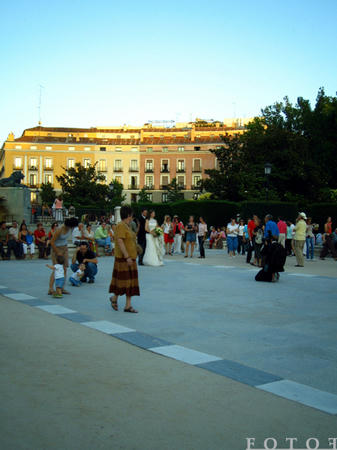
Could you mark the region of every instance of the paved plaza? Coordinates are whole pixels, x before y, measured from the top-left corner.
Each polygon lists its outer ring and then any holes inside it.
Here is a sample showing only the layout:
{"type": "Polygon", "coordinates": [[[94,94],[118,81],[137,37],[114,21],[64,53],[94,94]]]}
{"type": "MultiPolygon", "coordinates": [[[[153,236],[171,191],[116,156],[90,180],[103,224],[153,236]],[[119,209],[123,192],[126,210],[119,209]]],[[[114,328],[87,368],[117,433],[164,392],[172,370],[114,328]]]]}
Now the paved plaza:
{"type": "MultiPolygon", "coordinates": [[[[123,310],[124,298],[120,298],[120,311],[111,310],[107,292],[113,265],[113,257],[99,258],[99,271],[94,285],[84,284],[79,288],[68,286],[72,294],[56,300],[47,295],[49,272],[43,260],[1,262],[0,287],[3,329],[8,329],[11,338],[24,348],[14,348],[25,359],[36,346],[42,346],[34,357],[42,364],[43,356],[51,358],[42,369],[59,364],[56,374],[68,367],[66,361],[79,345],[80,349],[72,365],[71,377],[84,377],[82,394],[92,382],[90,375],[94,368],[86,366],[86,347],[88,360],[106,356],[100,346],[109,354],[109,361],[96,362],[101,378],[105,370],[119,380],[117,389],[120,395],[126,396],[125,408],[149,418],[144,430],[150,428],[150,417],[157,426],[162,426],[166,437],[155,434],[139,443],[139,433],[128,423],[135,438],[114,427],[115,447],[106,436],[99,447],[86,444],[70,446],[65,437],[62,446],[43,445],[39,448],[212,448],[237,449],[244,448],[244,437],[277,435],[281,439],[290,435],[306,437],[319,435],[326,440],[336,428],[337,402],[336,294],[337,282],[337,263],[330,259],[307,263],[304,268],[294,268],[295,258],[288,258],[286,270],[278,283],[258,283],[253,279],[258,269],[246,264],[243,256],[230,259],[224,251],[207,251],[206,260],[184,258],[180,256],[166,257],[164,267],[139,267],[141,296],[133,300],[140,314],[125,314],[123,310]],[[145,383],[151,381],[154,388],[152,403],[145,383]],[[128,371],[139,375],[127,387],[128,371]],[[187,427],[184,434],[181,421],[182,409],[187,427]],[[181,402],[185,395],[190,407],[184,409],[181,402]],[[148,404],[141,398],[142,390],[146,391],[148,404]],[[33,331],[26,326],[25,315],[29,324],[35,323],[33,331]],[[229,420],[232,424],[233,434],[226,427],[229,420]],[[198,416],[199,409],[209,412],[198,416]],[[199,422],[203,416],[204,430],[199,422]],[[137,395],[129,405],[135,390],[137,395]]],[[[42,390],[47,397],[51,395],[48,388],[62,396],[57,389],[45,383],[42,390]]],[[[27,371],[27,365],[16,361],[12,363],[27,371]]],[[[13,379],[23,389],[19,373],[13,379]]],[[[7,361],[9,356],[4,344],[2,349],[7,361]]],[[[99,429],[92,431],[99,440],[99,429]]],[[[37,401],[42,412],[47,408],[37,401]]],[[[99,386],[97,397],[104,394],[99,386]]],[[[15,448],[34,448],[29,445],[15,448]]],[[[86,416],[90,423],[90,410],[86,416]]],[[[66,434],[70,440],[71,429],[66,434]]]]}

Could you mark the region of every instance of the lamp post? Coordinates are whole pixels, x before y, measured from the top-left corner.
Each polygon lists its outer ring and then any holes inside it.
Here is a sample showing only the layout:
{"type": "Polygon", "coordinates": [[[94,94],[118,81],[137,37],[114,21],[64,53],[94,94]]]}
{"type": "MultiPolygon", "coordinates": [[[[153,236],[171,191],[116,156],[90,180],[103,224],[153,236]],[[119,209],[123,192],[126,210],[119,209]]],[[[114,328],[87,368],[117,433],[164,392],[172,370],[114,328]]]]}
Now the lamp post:
{"type": "Polygon", "coordinates": [[[266,178],[266,198],[267,202],[269,198],[269,179],[271,172],[272,168],[272,164],[268,163],[265,163],[264,167],[264,171],[266,178]]]}

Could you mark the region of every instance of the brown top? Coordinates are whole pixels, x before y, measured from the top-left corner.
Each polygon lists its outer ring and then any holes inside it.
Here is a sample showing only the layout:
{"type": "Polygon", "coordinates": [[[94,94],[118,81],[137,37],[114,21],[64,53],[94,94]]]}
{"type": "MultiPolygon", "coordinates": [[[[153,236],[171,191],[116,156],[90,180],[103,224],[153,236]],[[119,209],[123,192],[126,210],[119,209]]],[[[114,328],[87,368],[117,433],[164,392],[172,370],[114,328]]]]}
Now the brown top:
{"type": "Polygon", "coordinates": [[[115,258],[125,258],[120,248],[118,243],[118,239],[123,239],[129,258],[130,256],[133,260],[137,258],[137,253],[136,236],[129,226],[123,222],[119,222],[116,227],[114,236],[115,240],[115,258]]]}

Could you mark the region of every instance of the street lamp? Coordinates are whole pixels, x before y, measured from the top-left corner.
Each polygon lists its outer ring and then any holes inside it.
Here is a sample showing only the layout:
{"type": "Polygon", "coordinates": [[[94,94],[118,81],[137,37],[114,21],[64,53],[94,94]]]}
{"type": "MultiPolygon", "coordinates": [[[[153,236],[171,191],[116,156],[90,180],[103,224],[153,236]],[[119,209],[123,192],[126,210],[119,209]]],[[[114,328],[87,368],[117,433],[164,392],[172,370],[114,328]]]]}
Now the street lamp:
{"type": "Polygon", "coordinates": [[[268,163],[265,163],[264,167],[264,171],[266,178],[266,199],[268,202],[269,192],[269,179],[272,169],[272,164],[268,163]]]}

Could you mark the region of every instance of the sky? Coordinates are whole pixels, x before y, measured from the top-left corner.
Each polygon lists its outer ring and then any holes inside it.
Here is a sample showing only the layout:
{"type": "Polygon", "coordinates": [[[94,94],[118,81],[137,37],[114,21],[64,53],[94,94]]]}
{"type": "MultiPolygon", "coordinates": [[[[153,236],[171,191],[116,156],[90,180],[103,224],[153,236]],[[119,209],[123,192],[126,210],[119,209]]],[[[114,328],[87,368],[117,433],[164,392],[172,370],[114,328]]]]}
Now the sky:
{"type": "Polygon", "coordinates": [[[299,96],[309,99],[313,105],[319,88],[323,86],[327,95],[337,95],[337,0],[242,0],[237,2],[226,0],[208,2],[196,0],[147,1],[81,0],[17,1],[1,0],[0,5],[1,28],[0,53],[1,60],[0,117],[0,138],[1,144],[12,130],[19,137],[25,128],[36,126],[41,116],[42,126],[90,127],[128,124],[141,125],[150,120],[190,121],[196,118],[222,120],[226,117],[251,117],[260,114],[262,108],[281,100],[286,94],[293,103],[299,96]]]}

